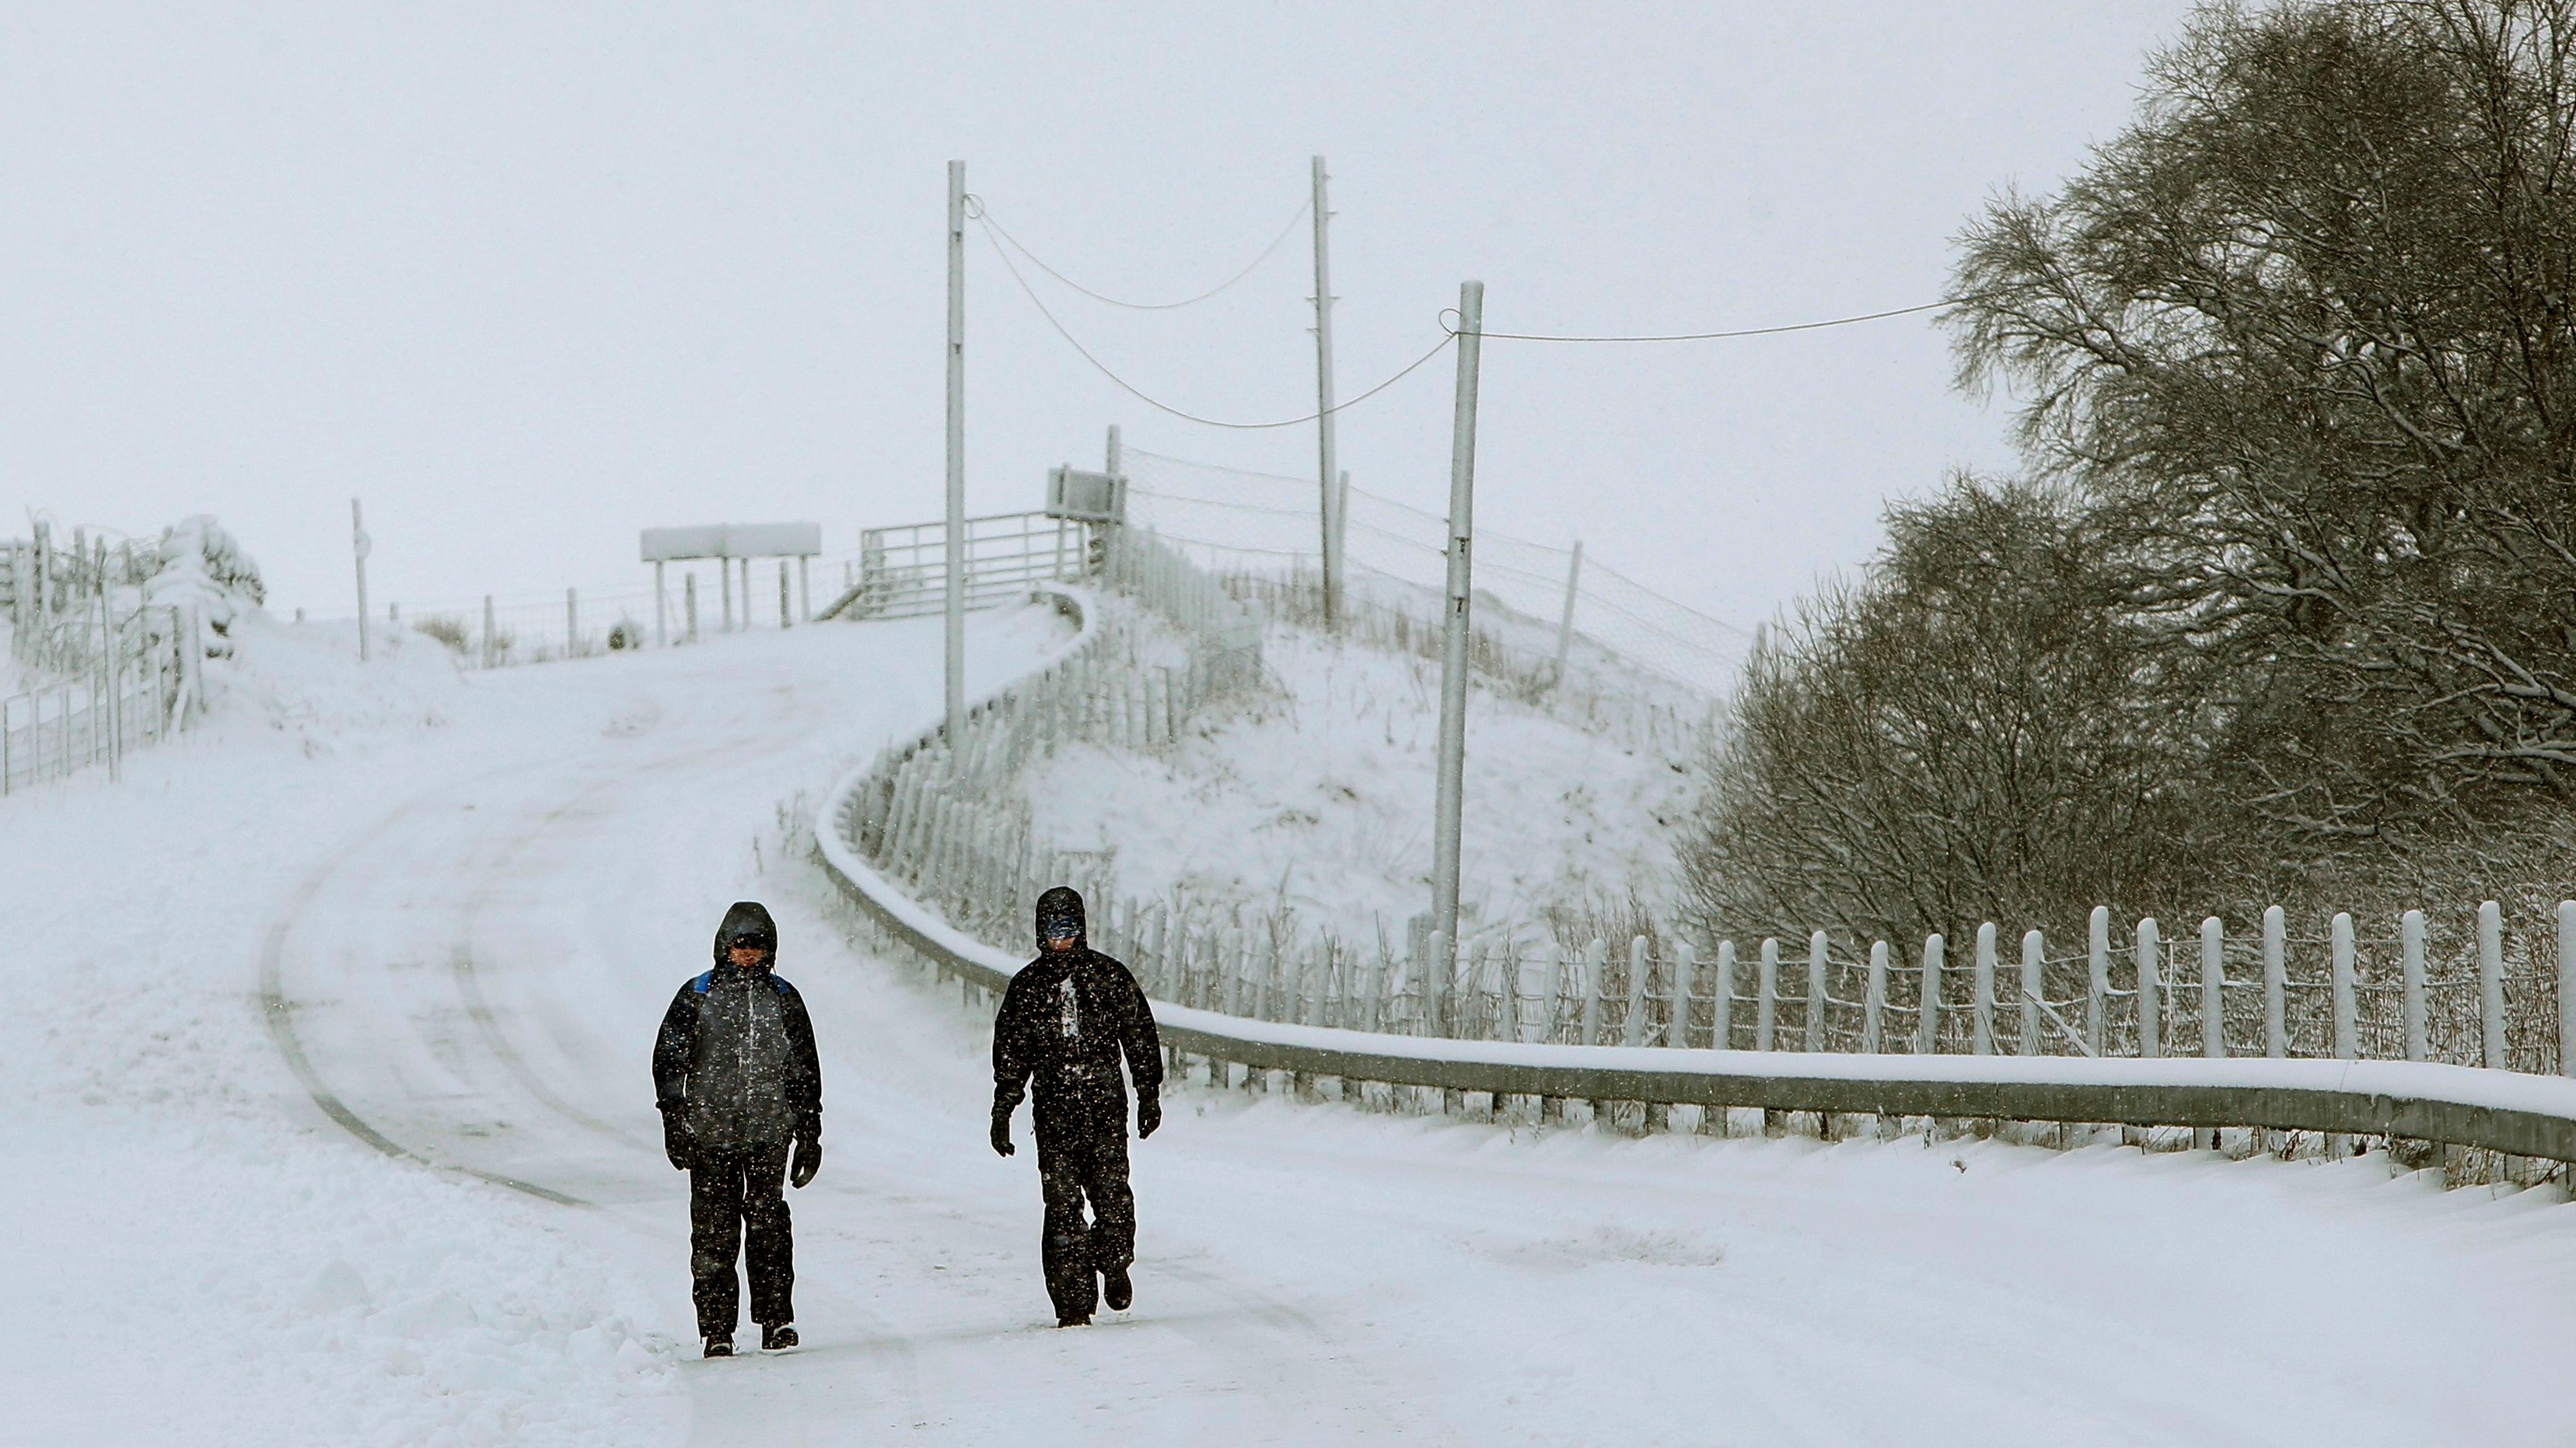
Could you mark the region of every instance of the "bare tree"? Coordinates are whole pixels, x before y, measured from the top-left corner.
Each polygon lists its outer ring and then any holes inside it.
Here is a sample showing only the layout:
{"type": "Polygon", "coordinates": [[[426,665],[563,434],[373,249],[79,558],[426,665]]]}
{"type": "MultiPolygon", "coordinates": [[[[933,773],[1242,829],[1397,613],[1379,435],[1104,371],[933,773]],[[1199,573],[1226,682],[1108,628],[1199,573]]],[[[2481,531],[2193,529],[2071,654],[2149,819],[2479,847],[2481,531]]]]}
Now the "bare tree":
{"type": "Polygon", "coordinates": [[[2393,835],[2451,833],[2544,800],[2559,810],[2576,794],[2576,157],[2567,0],[2295,0],[2261,12],[2208,8],[2153,65],[2141,119],[2054,197],[2002,196],[1966,233],[1953,314],[1965,384],[2007,381],[2027,390],[2022,435],[2034,466],[2081,489],[2128,607],[2212,659],[2220,681],[2195,680],[2216,716],[2209,765],[2268,831],[2284,861],[2323,861],[2387,848],[2393,835]]]}
{"type": "Polygon", "coordinates": [[[2027,483],[1985,484],[1961,478],[1938,500],[1890,509],[1888,544],[1861,581],[1830,588],[1804,604],[1794,623],[1768,633],[1741,678],[1699,821],[1682,852],[1690,924],[1709,936],[1832,929],[1853,937],[1914,938],[1991,918],[2070,927],[2094,904],[2139,901],[2157,892],[2195,857],[2184,784],[2205,744],[2197,715],[2165,705],[2180,689],[2164,675],[2190,658],[2162,650],[2160,632],[2135,620],[2092,563],[2104,551],[2089,518],[2068,499],[2027,483]]]}

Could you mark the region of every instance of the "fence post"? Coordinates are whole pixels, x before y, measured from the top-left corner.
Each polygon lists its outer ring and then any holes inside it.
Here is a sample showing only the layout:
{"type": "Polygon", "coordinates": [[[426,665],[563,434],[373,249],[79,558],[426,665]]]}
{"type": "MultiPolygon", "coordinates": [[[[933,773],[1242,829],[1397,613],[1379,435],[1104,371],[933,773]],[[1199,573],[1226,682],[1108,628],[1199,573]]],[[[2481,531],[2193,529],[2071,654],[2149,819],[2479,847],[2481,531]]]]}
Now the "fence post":
{"type": "Polygon", "coordinates": [[[1630,942],[1627,1016],[1624,1022],[1623,1043],[1632,1047],[1646,1045],[1645,1035],[1650,967],[1649,945],[1645,935],[1635,935],[1630,942]]]}
{"type": "Polygon", "coordinates": [[[2506,1069],[2508,1060],[2505,1030],[2501,914],[2499,902],[2490,899],[2480,904],[2477,915],[2481,1005],[2481,1031],[2484,1065],[2491,1069],[2506,1069]]]}
{"type": "Polygon", "coordinates": [[[1582,1045],[1602,1044],[1601,1014],[1603,978],[1606,973],[1607,953],[1606,939],[1595,939],[1586,948],[1583,984],[1584,998],[1582,1025],[1582,1045]]]}
{"type": "Polygon", "coordinates": [[[2209,916],[2201,923],[2201,940],[2203,1056],[2210,1059],[2225,1059],[2228,1054],[2224,1030],[2224,987],[2223,924],[2216,916],[2209,916]]]}
{"type": "Polygon", "coordinates": [[[2040,1016],[2037,1002],[2045,992],[2045,944],[2043,932],[2035,928],[2025,932],[2022,943],[2021,972],[2022,999],[2019,1004],[2021,1037],[2018,1049],[2020,1055],[2029,1056],[2041,1054],[2040,1016]]]}
{"type": "Polygon", "coordinates": [[[1719,942],[1712,1002],[1712,1026],[1711,1049],[1720,1050],[1731,1049],[1733,992],[1737,954],[1735,944],[1730,938],[1719,942]]]}
{"type": "Polygon", "coordinates": [[[1829,944],[1826,931],[1812,931],[1809,944],[1808,977],[1804,1049],[1811,1054],[1826,1050],[1826,1029],[1829,994],[1828,988],[1829,944]]]}
{"type": "Polygon", "coordinates": [[[1945,951],[1945,940],[1938,932],[1927,935],[1923,946],[1920,969],[1921,985],[1916,1046],[1916,1054],[1928,1055],[1937,1053],[1939,1015],[1941,999],[1941,980],[1945,951]]]}
{"type": "Polygon", "coordinates": [[[1997,932],[1995,924],[1990,921],[1981,923],[1976,933],[1974,966],[1973,1043],[1973,1055],[1993,1055],[1995,977],[1998,963],[1997,932]]]}
{"type": "Polygon", "coordinates": [[[2109,987],[2109,912],[2107,906],[2095,906],[2088,920],[2088,987],[2086,1021],[2086,1045],[2095,1058],[2104,1054],[2106,1038],[2106,1010],[2109,987]]]}
{"type": "Polygon", "coordinates": [[[2403,981],[2403,1013],[2406,1060],[2423,1062],[2429,1054],[2425,994],[2425,956],[2426,922],[2421,909],[2410,909],[2401,916],[2401,938],[2403,981]]]}
{"type": "Polygon", "coordinates": [[[2153,917],[2141,918],[2136,928],[2134,955],[2138,983],[2137,988],[2140,1052],[2141,1058],[2156,1058],[2162,1055],[2161,1028],[2162,993],[2159,969],[2162,951],[2159,924],[2153,917]]]}
{"type": "Polygon", "coordinates": [[[2336,1059],[2358,1060],[2357,1006],[2354,927],[2349,912],[2339,912],[2331,920],[2331,951],[2334,1051],[2336,1059]]]}
{"type": "Polygon", "coordinates": [[[1555,1041],[1562,1013],[1561,996],[1564,980],[1564,950],[1560,944],[1550,940],[1546,945],[1543,966],[1541,1041],[1551,1043],[1555,1041]]]}
{"type": "Polygon", "coordinates": [[[1677,946],[1671,995],[1670,1016],[1666,1045],[1675,1048],[1688,1048],[1691,1006],[1697,966],[1695,945],[1685,940],[1677,946]]]}
{"type": "Polygon", "coordinates": [[[568,659],[579,656],[579,635],[577,596],[577,590],[569,586],[566,591],[566,643],[564,656],[568,659]]]}
{"type": "Polygon", "coordinates": [[[1777,938],[1766,937],[1762,943],[1757,972],[1757,999],[1756,1050],[1767,1052],[1774,1050],[1777,1004],[1777,973],[1779,954],[1777,938]]]}
{"type": "Polygon", "coordinates": [[[481,643],[481,666],[487,670],[495,666],[494,632],[494,612],[493,597],[488,594],[483,596],[483,623],[481,643]]]}
{"type": "Polygon", "coordinates": [[[2286,1012],[2286,923],[2283,909],[2275,904],[2267,908],[2263,918],[2263,954],[2265,1009],[2265,1051],[2268,1058],[2281,1059],[2288,1055],[2286,1012]]]}
{"type": "Polygon", "coordinates": [[[1864,1000],[1861,1051],[1867,1054],[1878,1054],[1881,1050],[1888,967],[1890,953],[1888,943],[1882,939],[1873,941],[1870,949],[1864,1000]]]}
{"type": "Polygon", "coordinates": [[[2558,940],[2558,1035],[2560,1074],[2576,1077],[2576,900],[2561,900],[2556,913],[2558,940]]]}

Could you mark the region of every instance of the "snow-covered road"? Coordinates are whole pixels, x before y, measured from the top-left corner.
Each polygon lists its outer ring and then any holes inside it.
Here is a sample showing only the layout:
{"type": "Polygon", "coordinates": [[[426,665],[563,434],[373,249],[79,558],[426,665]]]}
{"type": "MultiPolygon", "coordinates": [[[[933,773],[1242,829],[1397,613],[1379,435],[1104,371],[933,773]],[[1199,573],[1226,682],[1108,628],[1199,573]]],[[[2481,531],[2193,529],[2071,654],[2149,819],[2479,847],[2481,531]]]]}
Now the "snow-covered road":
{"type": "MultiPolygon", "coordinates": [[[[935,622],[730,638],[704,648],[478,675],[436,738],[321,760],[331,791],[278,787],[273,819],[243,826],[272,862],[233,884],[254,920],[201,927],[228,987],[195,1023],[150,1035],[266,1058],[233,1074],[362,1177],[429,1174],[374,1159],[391,1151],[511,1187],[435,1185],[490,1220],[492,1258],[596,1261],[634,1285],[644,1331],[689,1343],[684,1183],[662,1160],[646,1065],[652,1027],[732,898],[764,898],[783,926],[782,969],[809,997],[825,1057],[828,1162],[795,1207],[802,1350],[679,1367],[686,1393],[605,1398],[599,1440],[788,1444],[910,1435],[926,1442],[1309,1443],[2394,1443],[2568,1440],[2562,1376],[2576,1349],[2576,1221],[2555,1189],[2497,1196],[2386,1178],[2377,1160],[2329,1167],[1991,1146],[1546,1136],[1195,1089],[1174,1097],[1166,1130],[1135,1150],[1141,1229],[1137,1308],[1088,1331],[1055,1332],[1037,1274],[1038,1188],[1028,1152],[1004,1162],[986,1148],[982,1023],[908,972],[853,950],[811,865],[780,857],[779,809],[937,707],[935,622]]],[[[0,1133],[25,1168],[0,1187],[0,1220],[43,1226],[73,1179],[146,1158],[66,1143],[134,1139],[176,1106],[65,1086],[0,1133]]],[[[211,890],[147,888],[186,849],[123,834],[59,836],[120,866],[17,870],[13,906],[168,916],[134,941],[186,936],[211,890]]],[[[356,1287],[325,1269],[261,1322],[292,1338],[301,1312],[379,1331],[393,1285],[423,1271],[380,1232],[334,1245],[356,1287]]],[[[184,812],[246,797],[294,759],[154,761],[97,808],[184,812]]],[[[0,1368],[0,1388],[56,1426],[94,1422],[86,1397],[161,1387],[147,1363],[59,1378],[0,1368]]],[[[983,683],[1025,667],[1056,625],[1033,611],[977,617],[973,661],[983,683]]],[[[68,1303],[117,1251],[80,1241],[56,1261],[3,1263],[9,1289],[68,1303]]],[[[120,1037],[91,1004],[34,986],[43,1050],[97,1052],[120,1037]]],[[[196,1441],[353,1441],[250,1402],[196,1441]]],[[[587,1441],[572,1405],[543,1423],[462,1424],[456,1442],[587,1441]]],[[[160,1205],[183,1243],[189,1214],[238,1220],[178,1199],[160,1205]]],[[[164,1079],[146,1041],[115,1072],[164,1079]]],[[[49,818],[17,801],[0,819],[18,833],[49,818]]],[[[415,1205],[421,1233],[466,1230],[415,1205]]],[[[451,1249],[438,1272],[476,1291],[451,1249]]]]}

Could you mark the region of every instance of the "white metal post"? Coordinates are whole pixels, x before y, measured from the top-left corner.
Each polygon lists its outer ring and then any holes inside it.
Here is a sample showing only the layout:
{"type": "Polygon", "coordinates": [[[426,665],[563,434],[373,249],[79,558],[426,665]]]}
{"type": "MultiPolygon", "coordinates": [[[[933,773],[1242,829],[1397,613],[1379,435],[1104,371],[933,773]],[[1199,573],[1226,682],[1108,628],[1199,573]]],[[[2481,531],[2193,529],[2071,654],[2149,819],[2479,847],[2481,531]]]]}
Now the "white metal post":
{"type": "Polygon", "coordinates": [[[1646,1024],[1650,962],[1647,937],[1640,935],[1632,937],[1629,950],[1627,1018],[1623,1022],[1623,1044],[1632,1047],[1646,1045],[1646,1024]]]}
{"type": "Polygon", "coordinates": [[[1581,1043],[1587,1045],[1602,1044],[1601,1007],[1603,979],[1606,973],[1607,953],[1606,939],[1594,939],[1586,949],[1582,988],[1584,992],[1581,1043]]]}
{"type": "Polygon", "coordinates": [[[2338,1059],[2350,1060],[2359,1058],[2358,1040],[2355,933],[2352,919],[2348,912],[2338,912],[2330,921],[2331,992],[2333,1016],[2333,1054],[2338,1059]]]}
{"type": "Polygon", "coordinates": [[[2200,931],[2202,982],[2202,1001],[2203,1057],[2222,1060],[2228,1055],[2224,1032],[2224,990],[2225,984],[2223,923],[2215,916],[2204,917],[2200,931]]]}
{"type": "Polygon", "coordinates": [[[1559,683],[1563,680],[1569,660],[1571,633],[1576,612],[1584,545],[1578,538],[1572,545],[1560,623],[1555,659],[1554,679],[1559,683]]]}
{"type": "Polygon", "coordinates": [[[2477,917],[2480,982],[2482,1054],[2485,1067],[2501,1070],[2507,1067],[2503,978],[2502,923],[2499,903],[2491,899],[2480,904],[2477,917]]]}
{"type": "Polygon", "coordinates": [[[693,644],[699,640],[699,623],[698,592],[694,570],[684,574],[685,612],[685,640],[693,644]]]}
{"type": "Polygon", "coordinates": [[[1883,1018],[1890,953],[1888,943],[1882,939],[1873,942],[1869,954],[1868,974],[1865,989],[1861,1052],[1878,1055],[1883,1045],[1883,1018]]]}
{"type": "Polygon", "coordinates": [[[1829,944],[1826,932],[1818,930],[1811,933],[1809,944],[1808,981],[1804,1049],[1810,1053],[1822,1052],[1826,1047],[1825,1027],[1829,996],[1828,986],[1829,944]]]}
{"type": "Polygon", "coordinates": [[[1757,989],[1756,1050],[1768,1052],[1774,1049],[1775,1043],[1779,950],[1777,938],[1766,937],[1762,943],[1757,970],[1757,989]]]}
{"type": "Polygon", "coordinates": [[[1695,946],[1686,941],[1677,946],[1671,1002],[1671,1018],[1666,1044],[1675,1048],[1687,1048],[1689,1044],[1690,1007],[1694,989],[1697,961],[1695,946]]]}
{"type": "Polygon", "coordinates": [[[791,626],[792,617],[790,601],[788,561],[782,558],[778,564],[778,579],[779,626],[783,631],[791,626]]]}
{"type": "Polygon", "coordinates": [[[2098,1057],[2104,1053],[2106,1030],[2106,1003],[2109,990],[2109,912],[2107,906],[2096,906],[2089,915],[2087,956],[2088,968],[2087,1009],[2085,1031],[2088,1054],[2098,1057]]]}
{"type": "MultiPolygon", "coordinates": [[[[964,718],[964,579],[965,563],[963,347],[965,319],[964,286],[965,163],[960,159],[948,162],[948,290],[947,301],[944,577],[944,644],[945,728],[952,741],[962,732],[964,718]]],[[[1447,922],[1454,931],[1454,917],[1447,922]]]]}
{"type": "Polygon", "coordinates": [[[1946,944],[1940,934],[1934,933],[1926,936],[1922,951],[1920,970],[1921,981],[1916,1053],[1927,1055],[1937,1052],[1942,970],[1946,944]]]}
{"type": "Polygon", "coordinates": [[[578,657],[580,636],[578,619],[577,590],[569,586],[566,591],[566,635],[565,658],[578,657]]]}
{"type": "Polygon", "coordinates": [[[2161,953],[2160,926],[2152,916],[2140,920],[2136,928],[2134,955],[2137,983],[2140,1054],[2143,1058],[2161,1057],[2161,995],[2159,975],[2161,953]]]}
{"type": "Polygon", "coordinates": [[[1990,920],[1981,923],[1976,934],[1974,965],[1974,999],[1972,1021],[1972,1053],[1978,1055],[1993,1055],[1994,1003],[1995,977],[1998,964],[1997,928],[1990,920]]]}
{"type": "Polygon", "coordinates": [[[669,644],[668,625],[668,602],[666,586],[666,562],[657,559],[654,565],[654,588],[656,603],[656,647],[665,647],[669,644]]]}
{"type": "Polygon", "coordinates": [[[810,586],[810,556],[800,554],[797,559],[798,587],[798,613],[801,622],[812,622],[810,586]]]}
{"type": "Polygon", "coordinates": [[[2041,1040],[2039,1004],[2045,989],[2045,944],[2043,931],[2036,928],[2026,931],[2022,943],[2020,1021],[2022,1030],[2017,1053],[2026,1056],[2041,1054],[2041,1040]]]}
{"type": "Polygon", "coordinates": [[[1317,382],[1320,526],[1320,549],[1326,628],[1335,627],[1340,616],[1343,575],[1339,510],[1342,502],[1337,486],[1336,426],[1331,313],[1333,299],[1329,278],[1329,230],[1328,179],[1325,158],[1317,155],[1311,161],[1311,205],[1317,382]]]}
{"type": "Polygon", "coordinates": [[[1470,604],[1472,588],[1472,502],[1483,283],[1471,280],[1461,284],[1457,371],[1453,416],[1453,437],[1443,652],[1442,702],[1436,788],[1432,926],[1454,946],[1457,925],[1465,715],[1468,695],[1470,604]]]}
{"type": "Polygon", "coordinates": [[[1727,939],[1719,943],[1715,977],[1712,993],[1712,1028],[1711,1049],[1731,1049],[1732,1009],[1737,952],[1734,941],[1727,939]]]}
{"type": "MultiPolygon", "coordinates": [[[[722,614],[720,632],[729,633],[734,630],[734,564],[730,556],[719,556],[717,560],[719,564],[722,614]]],[[[745,605],[747,613],[748,601],[746,596],[745,605]]]]}
{"type": "Polygon", "coordinates": [[[372,546],[363,526],[360,500],[352,498],[352,534],[358,620],[358,639],[359,655],[362,663],[370,659],[369,614],[367,591],[366,564],[372,546]]]}
{"type": "Polygon", "coordinates": [[[2561,900],[2556,913],[2558,940],[2558,1035],[2561,1075],[2576,1076],[2576,900],[2561,900]]]}
{"type": "Polygon", "coordinates": [[[483,598],[483,613],[481,643],[481,666],[487,670],[495,666],[497,656],[494,635],[495,626],[493,597],[487,594],[483,598]]]}
{"type": "Polygon", "coordinates": [[[2426,1015],[2425,970],[2426,921],[2421,909],[2410,909],[2401,916],[2401,947],[2403,978],[2403,1014],[2406,1060],[2423,1062],[2429,1055],[2426,1015]]]}
{"type": "Polygon", "coordinates": [[[2267,1058],[2284,1059],[2288,1053],[2286,1017],[2286,926],[2284,910],[2276,905],[2267,907],[2263,919],[2263,958],[2265,1005],[2265,1050],[2267,1058]]]}

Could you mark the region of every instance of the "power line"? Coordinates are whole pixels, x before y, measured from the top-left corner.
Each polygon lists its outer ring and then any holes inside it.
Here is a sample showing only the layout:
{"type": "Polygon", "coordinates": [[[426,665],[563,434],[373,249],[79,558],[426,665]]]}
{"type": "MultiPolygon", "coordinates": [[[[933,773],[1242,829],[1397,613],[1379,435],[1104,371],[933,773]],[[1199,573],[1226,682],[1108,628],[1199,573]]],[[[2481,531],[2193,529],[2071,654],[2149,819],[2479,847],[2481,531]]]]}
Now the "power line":
{"type": "Polygon", "coordinates": [[[1135,302],[1109,296],[1073,280],[1041,258],[989,216],[989,208],[980,196],[968,197],[968,215],[991,230],[1030,263],[1070,289],[1108,305],[1136,311],[1159,311],[1185,308],[1213,298],[1242,282],[1274,255],[1307,216],[1312,202],[1302,202],[1296,213],[1253,261],[1223,282],[1204,292],[1180,301],[1153,303],[1135,302]]]}
{"type": "MultiPolygon", "coordinates": [[[[1852,316],[1786,325],[1686,334],[1624,335],[1576,335],[1524,334],[1484,331],[1479,334],[1486,339],[1565,343],[1661,343],[1758,337],[1844,326],[1920,313],[1955,305],[1956,299],[1944,299],[1912,306],[1852,316]]],[[[1451,319],[1456,313],[1454,308],[1442,311],[1440,325],[1454,337],[1459,335],[1451,319]]]]}
{"type": "Polygon", "coordinates": [[[974,218],[995,247],[997,255],[1015,282],[1057,334],[1097,371],[1122,390],[1152,408],[1181,419],[1221,429],[1251,431],[1302,426],[1363,403],[1413,373],[1449,347],[1457,337],[1445,329],[1441,341],[1386,380],[1328,409],[1284,420],[1259,422],[1239,422],[1206,417],[1162,402],[1119,376],[1078,340],[1041,300],[996,234],[989,217],[979,215],[974,218]]]}

